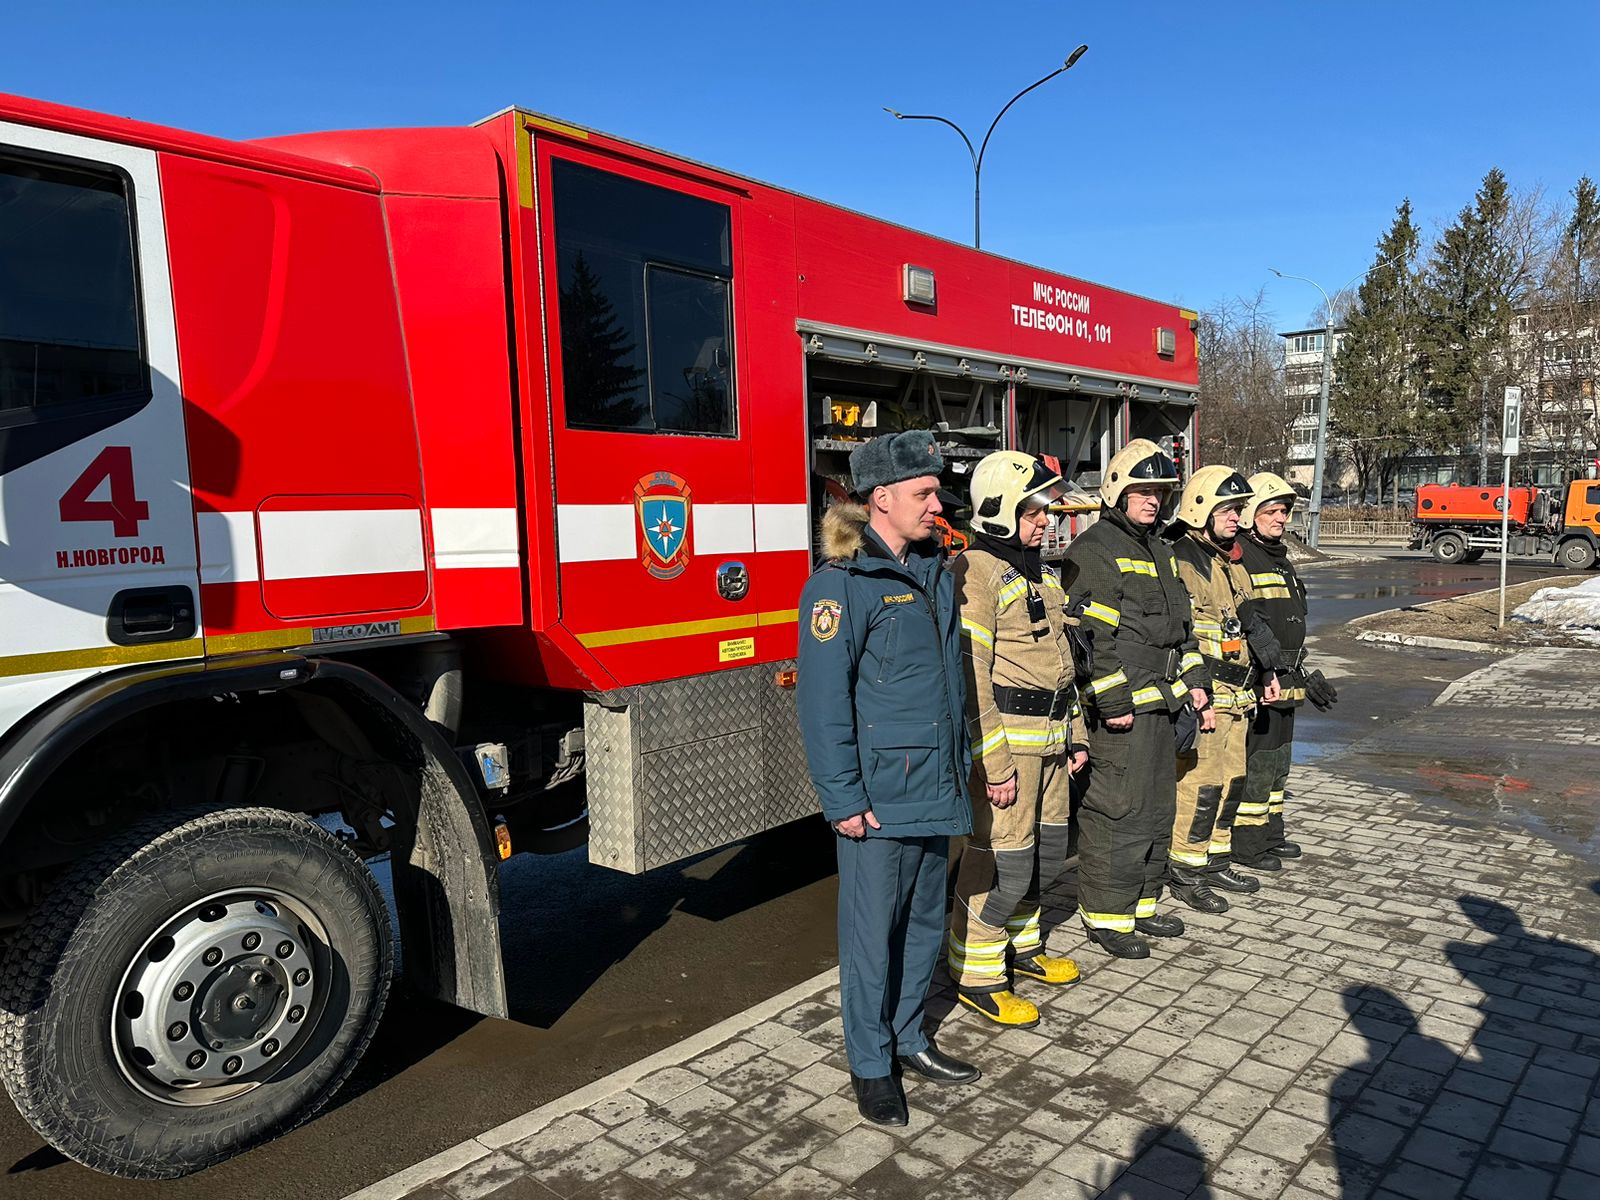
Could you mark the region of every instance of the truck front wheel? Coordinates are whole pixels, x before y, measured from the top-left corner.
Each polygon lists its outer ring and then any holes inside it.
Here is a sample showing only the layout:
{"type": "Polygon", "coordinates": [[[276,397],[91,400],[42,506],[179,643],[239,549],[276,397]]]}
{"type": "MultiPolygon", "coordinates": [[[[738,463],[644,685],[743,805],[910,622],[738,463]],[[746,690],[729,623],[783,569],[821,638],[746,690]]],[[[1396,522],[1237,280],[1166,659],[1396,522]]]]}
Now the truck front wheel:
{"type": "Polygon", "coordinates": [[[109,840],[65,873],[16,937],[0,970],[0,1073],[22,1116],[60,1152],[98,1171],[134,1178],[172,1178],[191,1173],[291,1128],[326,1103],[350,1073],[378,1026],[393,964],[388,913],[375,881],[363,863],[328,832],[296,814],[257,808],[155,818],[109,840]]]}
{"type": "Polygon", "coordinates": [[[1444,533],[1434,539],[1431,550],[1433,556],[1438,562],[1449,565],[1460,563],[1464,559],[1467,549],[1464,538],[1454,533],[1444,533]]]}
{"type": "Polygon", "coordinates": [[[1556,559],[1559,565],[1567,569],[1585,570],[1593,566],[1596,560],[1595,548],[1588,542],[1580,539],[1573,539],[1562,544],[1557,550],[1556,559]]]}

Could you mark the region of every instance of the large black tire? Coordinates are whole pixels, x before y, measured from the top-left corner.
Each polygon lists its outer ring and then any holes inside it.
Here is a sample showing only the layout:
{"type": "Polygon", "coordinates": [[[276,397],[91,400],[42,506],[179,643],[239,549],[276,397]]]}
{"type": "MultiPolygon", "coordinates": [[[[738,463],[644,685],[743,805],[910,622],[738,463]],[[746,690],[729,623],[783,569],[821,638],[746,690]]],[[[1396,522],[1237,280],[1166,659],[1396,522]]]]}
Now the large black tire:
{"type": "Polygon", "coordinates": [[[1575,538],[1562,543],[1557,549],[1556,560],[1563,568],[1575,570],[1585,570],[1594,565],[1597,557],[1594,548],[1587,540],[1575,538]]]}
{"type": "Polygon", "coordinates": [[[1467,551],[1465,539],[1459,534],[1450,532],[1440,534],[1433,539],[1431,550],[1433,557],[1442,564],[1453,565],[1462,562],[1467,551]]]}
{"type": "Polygon", "coordinates": [[[0,1074],[22,1116],[57,1150],[90,1168],[128,1178],[161,1179],[190,1174],[290,1129],[323,1106],[353,1070],[379,1024],[393,967],[387,907],[367,867],[334,837],[303,817],[268,808],[158,816],[108,840],[63,875],[16,937],[0,970],[0,1074]],[[149,1026],[192,996],[189,1039],[149,1037],[149,1026]],[[206,1062],[193,1081],[159,1074],[164,1063],[188,1055],[180,1069],[206,1062]]]}

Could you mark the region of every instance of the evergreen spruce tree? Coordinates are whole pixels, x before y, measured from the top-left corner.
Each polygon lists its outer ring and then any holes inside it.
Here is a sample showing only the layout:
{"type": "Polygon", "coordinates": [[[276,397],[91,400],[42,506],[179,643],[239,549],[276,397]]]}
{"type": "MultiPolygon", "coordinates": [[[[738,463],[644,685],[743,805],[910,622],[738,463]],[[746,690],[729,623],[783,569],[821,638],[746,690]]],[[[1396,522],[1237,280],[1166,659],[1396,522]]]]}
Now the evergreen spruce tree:
{"type": "Polygon", "coordinates": [[[1377,243],[1374,265],[1366,274],[1345,320],[1330,392],[1330,428],[1337,439],[1348,447],[1361,493],[1386,491],[1402,458],[1418,445],[1418,372],[1415,346],[1421,321],[1420,284],[1413,262],[1419,251],[1420,237],[1408,198],[1402,202],[1388,231],[1377,243]]]}
{"type": "Polygon", "coordinates": [[[1487,174],[1472,205],[1463,209],[1435,243],[1423,286],[1424,317],[1417,344],[1424,377],[1425,417],[1430,442],[1440,453],[1453,449],[1461,456],[1463,472],[1481,453],[1481,429],[1489,392],[1502,368],[1508,346],[1515,299],[1512,290],[1516,267],[1504,233],[1512,202],[1504,174],[1496,167],[1487,174]]]}
{"type": "Polygon", "coordinates": [[[565,401],[569,420],[577,424],[630,429],[642,425],[649,408],[640,383],[646,372],[634,366],[635,344],[621,325],[613,305],[580,251],[572,263],[571,282],[560,290],[561,351],[565,401]]]}

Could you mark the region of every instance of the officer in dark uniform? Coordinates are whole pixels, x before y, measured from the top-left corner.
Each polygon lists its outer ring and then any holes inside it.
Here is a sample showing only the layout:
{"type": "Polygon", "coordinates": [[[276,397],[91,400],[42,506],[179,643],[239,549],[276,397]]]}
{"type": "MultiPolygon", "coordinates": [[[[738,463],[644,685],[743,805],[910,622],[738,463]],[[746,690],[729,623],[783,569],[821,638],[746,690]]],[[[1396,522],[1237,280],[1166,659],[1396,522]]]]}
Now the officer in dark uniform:
{"type": "Polygon", "coordinates": [[[940,1084],[969,1083],[980,1077],[977,1068],[942,1054],[923,1031],[924,1001],[942,944],[949,840],[972,830],[965,783],[972,765],[965,724],[961,637],[952,579],[935,536],[941,456],[930,432],[911,431],[879,437],[853,451],[850,462],[853,486],[863,504],[833,504],[823,516],[823,564],[804,586],[799,609],[798,711],[811,775],[824,814],[837,833],[841,1001],[846,1047],[859,1109],[866,1120],[890,1126],[907,1123],[905,1100],[893,1073],[895,1063],[940,1084]]]}

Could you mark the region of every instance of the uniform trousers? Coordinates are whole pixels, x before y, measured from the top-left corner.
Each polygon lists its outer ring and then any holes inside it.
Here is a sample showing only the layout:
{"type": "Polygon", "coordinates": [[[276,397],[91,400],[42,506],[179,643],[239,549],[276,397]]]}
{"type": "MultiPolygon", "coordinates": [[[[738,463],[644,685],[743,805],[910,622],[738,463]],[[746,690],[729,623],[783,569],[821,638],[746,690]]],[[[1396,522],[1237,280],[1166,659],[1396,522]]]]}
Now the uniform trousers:
{"type": "Polygon", "coordinates": [[[1071,778],[1065,746],[1049,757],[1014,755],[1017,800],[1007,808],[997,808],[988,800],[985,774],[976,768],[969,781],[974,830],[962,849],[950,919],[947,968],[963,992],[991,992],[1009,989],[1006,958],[1008,943],[1015,958],[1028,958],[1041,951],[1040,904],[1041,883],[1055,880],[1067,857],[1071,808],[1071,778]]]}
{"type": "Polygon", "coordinates": [[[1236,821],[1234,839],[1236,854],[1252,859],[1285,841],[1284,806],[1286,784],[1292,763],[1295,709],[1261,706],[1253,719],[1246,744],[1247,754],[1244,795],[1236,821]]]}
{"type": "Polygon", "coordinates": [[[839,871],[838,931],[842,1014],[847,1055],[852,1073],[864,1079],[889,1076],[894,1055],[918,1054],[929,1045],[923,1026],[925,1000],[944,935],[944,908],[949,836],[914,837],[870,836],[857,840],[837,835],[836,846],[839,871]]]}
{"type": "Polygon", "coordinates": [[[1195,749],[1177,757],[1177,804],[1169,854],[1174,865],[1190,870],[1221,870],[1231,863],[1234,823],[1243,799],[1246,765],[1246,737],[1250,721],[1251,709],[1215,709],[1216,728],[1211,732],[1197,732],[1195,749]]]}
{"type": "Polygon", "coordinates": [[[1091,721],[1088,734],[1089,770],[1079,814],[1079,911],[1086,927],[1132,932],[1136,917],[1153,916],[1168,873],[1168,850],[1175,808],[1175,714],[1162,710],[1136,714],[1129,730],[1114,731],[1098,719],[1091,721]]]}

